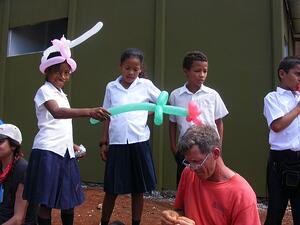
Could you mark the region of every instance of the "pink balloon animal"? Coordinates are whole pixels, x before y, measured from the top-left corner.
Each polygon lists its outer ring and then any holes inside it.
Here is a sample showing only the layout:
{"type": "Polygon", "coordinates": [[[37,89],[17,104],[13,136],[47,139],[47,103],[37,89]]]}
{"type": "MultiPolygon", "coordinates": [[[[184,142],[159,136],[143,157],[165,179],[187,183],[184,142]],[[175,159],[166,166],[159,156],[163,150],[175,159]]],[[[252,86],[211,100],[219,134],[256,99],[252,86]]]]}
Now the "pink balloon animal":
{"type": "Polygon", "coordinates": [[[201,124],[201,120],[197,117],[201,114],[201,111],[197,104],[195,102],[191,101],[188,104],[188,116],[186,118],[187,121],[190,122],[192,121],[194,124],[199,125],[201,124]]]}

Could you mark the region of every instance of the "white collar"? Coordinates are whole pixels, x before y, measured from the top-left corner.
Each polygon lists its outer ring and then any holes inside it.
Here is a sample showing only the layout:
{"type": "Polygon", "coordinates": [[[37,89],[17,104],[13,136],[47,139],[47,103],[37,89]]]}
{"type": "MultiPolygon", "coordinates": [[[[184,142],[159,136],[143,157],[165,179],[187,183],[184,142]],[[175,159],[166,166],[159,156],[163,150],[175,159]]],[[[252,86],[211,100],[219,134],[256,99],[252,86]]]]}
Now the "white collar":
{"type": "Polygon", "coordinates": [[[292,92],[294,91],[284,89],[278,86],[276,89],[276,93],[277,92],[282,95],[287,94],[289,94],[298,95],[296,96],[300,95],[299,91],[292,92]]]}
{"type": "MultiPolygon", "coordinates": [[[[127,90],[128,89],[124,88],[120,82],[121,78],[122,80],[122,75],[121,75],[113,82],[113,86],[115,86],[119,88],[120,89],[125,90],[123,89],[127,90]]],[[[141,83],[141,80],[138,76],[128,88],[129,89],[135,86],[139,83],[141,83]]]]}
{"type": "Polygon", "coordinates": [[[209,93],[210,91],[208,87],[206,87],[203,83],[200,88],[201,89],[199,89],[194,93],[191,92],[191,90],[190,92],[186,86],[187,84],[186,82],[181,88],[179,94],[180,95],[184,93],[187,93],[193,95],[191,94],[196,94],[201,92],[205,92],[209,93]]]}

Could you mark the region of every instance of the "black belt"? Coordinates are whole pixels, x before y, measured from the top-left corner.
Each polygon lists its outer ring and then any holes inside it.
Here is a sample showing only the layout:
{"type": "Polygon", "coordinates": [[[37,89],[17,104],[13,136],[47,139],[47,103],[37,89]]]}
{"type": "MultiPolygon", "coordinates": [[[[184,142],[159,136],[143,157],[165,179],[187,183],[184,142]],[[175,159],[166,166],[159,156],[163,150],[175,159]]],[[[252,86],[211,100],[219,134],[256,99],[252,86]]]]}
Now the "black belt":
{"type": "Polygon", "coordinates": [[[270,158],[272,161],[283,162],[300,162],[300,151],[293,151],[289,149],[285,149],[287,150],[271,150],[270,153],[270,158]]]}

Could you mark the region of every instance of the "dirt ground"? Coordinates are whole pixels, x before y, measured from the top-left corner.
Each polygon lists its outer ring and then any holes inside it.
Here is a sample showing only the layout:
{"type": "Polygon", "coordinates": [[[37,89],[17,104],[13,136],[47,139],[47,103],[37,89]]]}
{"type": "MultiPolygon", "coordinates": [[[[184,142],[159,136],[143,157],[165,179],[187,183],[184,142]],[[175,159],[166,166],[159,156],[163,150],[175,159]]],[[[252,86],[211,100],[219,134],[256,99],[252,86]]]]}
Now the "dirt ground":
{"type": "MultiPolygon", "coordinates": [[[[89,187],[84,189],[86,200],[83,204],[75,209],[75,213],[74,222],[75,225],[99,225],[101,212],[101,209],[97,209],[97,206],[102,203],[104,195],[101,187],[89,187]]],[[[162,210],[168,209],[172,208],[174,202],[174,198],[168,198],[164,199],[158,198],[146,197],[145,200],[143,215],[141,224],[150,225],[155,225],[160,224],[160,215],[162,210]]],[[[122,221],[124,224],[129,225],[131,224],[131,203],[130,196],[126,195],[124,196],[120,196],[117,198],[115,208],[112,216],[111,221],[118,220],[122,221]]],[[[292,221],[291,214],[289,210],[287,210],[284,220],[282,225],[293,225],[292,221]]],[[[59,211],[55,210],[53,212],[53,225],[59,225],[61,224],[59,211]]],[[[259,206],[259,212],[262,224],[265,220],[266,208],[260,205],[259,206]]]]}

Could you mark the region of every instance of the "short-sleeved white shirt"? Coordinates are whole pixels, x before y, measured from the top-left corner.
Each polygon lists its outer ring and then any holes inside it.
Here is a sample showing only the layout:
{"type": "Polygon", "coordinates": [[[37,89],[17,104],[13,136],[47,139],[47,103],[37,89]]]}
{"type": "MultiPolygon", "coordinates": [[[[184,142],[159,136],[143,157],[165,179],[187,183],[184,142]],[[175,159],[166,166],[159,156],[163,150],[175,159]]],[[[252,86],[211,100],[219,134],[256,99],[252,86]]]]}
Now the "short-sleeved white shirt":
{"type": "MultiPolygon", "coordinates": [[[[268,126],[270,127],[271,123],[275,120],[285,115],[293,109],[294,109],[300,100],[300,93],[298,92],[292,93],[292,91],[283,89],[279,87],[277,87],[276,91],[271,92],[266,95],[264,99],[264,115],[267,120],[268,126]]],[[[281,131],[276,133],[271,128],[269,135],[269,140],[270,146],[272,150],[284,150],[289,149],[295,151],[300,151],[300,116],[298,115],[291,123],[290,125],[281,131]]]]}
{"type": "MultiPolygon", "coordinates": [[[[185,83],[185,85],[172,91],[169,100],[170,105],[182,107],[187,108],[190,101],[196,102],[201,111],[199,118],[203,124],[208,124],[214,128],[218,132],[215,120],[225,117],[228,113],[227,109],[219,94],[214,90],[204,85],[202,85],[200,89],[195,93],[190,92],[187,88],[185,83]]],[[[192,122],[188,122],[185,117],[170,115],[169,120],[172,122],[176,123],[179,131],[179,139],[181,138],[188,128],[194,124],[192,122]]]]}
{"type": "Polygon", "coordinates": [[[33,145],[33,149],[48,150],[60,155],[60,156],[64,157],[67,149],[71,158],[75,157],[73,146],[73,140],[72,119],[55,119],[47,109],[44,104],[46,102],[50,100],[55,100],[59,107],[70,108],[70,105],[66,95],[61,89],[59,90],[55,87],[49,82],[45,82],[45,84],[39,88],[34,98],[37,120],[38,118],[38,125],[39,131],[35,137],[33,145]]]}
{"type": "MultiPolygon", "coordinates": [[[[150,80],[142,78],[138,78],[132,83],[128,89],[125,89],[120,83],[121,75],[116,80],[111,82],[107,84],[103,105],[103,107],[107,109],[112,107],[119,106],[132,103],[153,102],[155,103],[158,97],[161,92],[150,80]]],[[[111,117],[110,121],[109,130],[109,144],[122,144],[142,142],[148,140],[150,136],[150,131],[147,125],[148,113],[147,111],[133,111],[119,114],[111,117]]]]}

